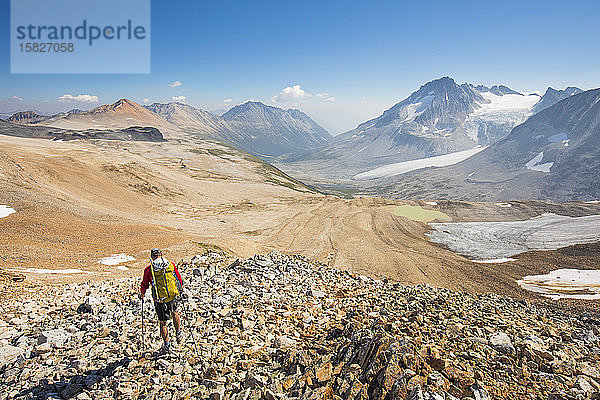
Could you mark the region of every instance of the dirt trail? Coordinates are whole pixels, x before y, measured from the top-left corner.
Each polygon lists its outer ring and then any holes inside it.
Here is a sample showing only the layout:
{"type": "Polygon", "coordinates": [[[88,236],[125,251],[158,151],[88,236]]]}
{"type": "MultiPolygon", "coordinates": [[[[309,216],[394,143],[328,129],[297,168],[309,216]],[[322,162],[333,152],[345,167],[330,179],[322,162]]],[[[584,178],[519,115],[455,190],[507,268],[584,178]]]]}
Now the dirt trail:
{"type": "MultiPolygon", "coordinates": [[[[500,264],[494,265],[476,264],[439,246],[431,244],[424,235],[429,229],[426,224],[395,215],[390,212],[394,202],[378,199],[363,199],[349,200],[327,199],[307,211],[299,213],[274,230],[268,240],[274,248],[279,248],[291,253],[296,253],[325,262],[334,267],[376,277],[387,277],[403,283],[425,283],[439,287],[476,292],[514,292],[520,290],[512,282],[513,274],[507,274],[506,267],[500,264]]],[[[532,271],[537,269],[533,267],[525,270],[532,271]]]]}

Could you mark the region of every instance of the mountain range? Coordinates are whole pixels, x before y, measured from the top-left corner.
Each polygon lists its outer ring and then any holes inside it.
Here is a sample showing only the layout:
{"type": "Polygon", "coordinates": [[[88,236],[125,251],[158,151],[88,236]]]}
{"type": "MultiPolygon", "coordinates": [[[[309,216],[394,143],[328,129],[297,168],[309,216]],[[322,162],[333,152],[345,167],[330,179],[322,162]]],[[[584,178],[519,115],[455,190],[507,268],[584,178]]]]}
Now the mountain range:
{"type": "MultiPolygon", "coordinates": [[[[509,135],[486,149],[459,163],[451,166],[416,171],[391,178],[382,179],[373,184],[374,191],[389,197],[503,201],[521,199],[540,199],[556,201],[583,200],[595,200],[600,198],[600,178],[598,174],[600,167],[600,88],[575,94],[565,93],[567,97],[557,103],[544,109],[513,129],[509,135]]],[[[550,92],[555,97],[556,93],[550,92]]]]}
{"type": "Polygon", "coordinates": [[[50,118],[49,116],[41,115],[34,111],[24,111],[22,112],[18,112],[13,114],[7,118],[7,121],[12,123],[19,124],[34,124],[42,122],[50,118]]]}
{"type": "Polygon", "coordinates": [[[533,112],[536,113],[541,111],[547,108],[568,97],[582,92],[582,90],[576,87],[568,87],[563,90],[557,90],[549,87],[546,91],[542,98],[533,108],[533,112]]]}
{"type": "MultiPolygon", "coordinates": [[[[583,91],[573,86],[560,91],[549,87],[542,96],[534,93],[521,93],[503,85],[486,86],[467,83],[459,84],[448,76],[424,84],[416,91],[377,117],[361,124],[346,133],[333,137],[306,114],[296,109],[283,109],[252,101],[235,106],[220,116],[179,102],[159,103],[143,106],[125,99],[87,111],[75,110],[50,116],[44,116],[32,111],[15,113],[7,121],[15,124],[51,127],[67,131],[81,130],[105,132],[120,131],[130,127],[155,127],[167,139],[207,139],[225,142],[275,163],[282,169],[312,183],[323,179],[347,179],[357,174],[402,161],[413,160],[468,150],[478,146],[493,146],[502,142],[512,129],[533,115],[550,109],[558,102],[576,97],[583,91]]],[[[388,180],[383,184],[388,192],[396,196],[405,196],[409,193],[394,187],[393,181],[388,180]]],[[[532,157],[534,169],[545,163],[546,158],[536,165],[532,157]]],[[[378,180],[376,185],[381,189],[382,181],[378,180]]]]}
{"type": "Polygon", "coordinates": [[[7,121],[17,124],[24,124],[26,125],[40,123],[49,119],[60,117],[67,116],[71,114],[79,114],[85,111],[78,109],[73,109],[68,111],[48,116],[49,115],[43,115],[38,112],[34,111],[23,111],[14,113],[7,117],[7,121]]]}
{"type": "Polygon", "coordinates": [[[182,129],[197,133],[203,135],[211,135],[216,133],[225,132],[228,128],[219,117],[206,111],[197,109],[184,103],[175,102],[169,103],[154,103],[144,107],[152,112],[157,114],[164,119],[182,129]]]}
{"type": "Polygon", "coordinates": [[[106,130],[116,130],[128,128],[132,126],[140,126],[153,127],[159,130],[166,138],[176,136],[180,133],[180,129],[176,126],[155,113],[150,111],[136,103],[124,98],[112,104],[102,105],[91,110],[82,112],[57,114],[36,124],[39,125],[64,129],[77,130],[95,129],[106,130]]]}
{"type": "Polygon", "coordinates": [[[321,147],[331,136],[328,132],[303,112],[295,109],[286,110],[250,101],[234,107],[221,116],[181,103],[175,102],[142,106],[127,99],[121,99],[114,103],[100,106],[88,111],[75,110],[50,116],[44,116],[32,111],[16,113],[7,119],[11,123],[26,125],[45,126],[69,130],[119,130],[134,126],[154,127],[160,130],[166,138],[177,139],[196,137],[226,142],[254,154],[267,158],[297,151],[304,152],[321,147]]]}
{"type": "Polygon", "coordinates": [[[279,155],[287,153],[317,149],[321,147],[331,138],[330,134],[307,115],[296,109],[284,110],[280,108],[265,105],[259,102],[247,102],[232,108],[220,117],[229,125],[233,134],[237,133],[238,137],[230,137],[229,140],[243,148],[252,148],[253,152],[265,155],[279,155]]]}
{"type": "Polygon", "coordinates": [[[444,77],[426,83],[408,97],[385,111],[378,117],[360,124],[356,128],[333,138],[322,148],[316,151],[285,156],[279,159],[281,167],[292,173],[296,171],[321,178],[347,179],[356,174],[389,164],[443,155],[470,149],[476,146],[487,146],[503,138],[517,125],[523,122],[537,110],[541,110],[574,93],[582,91],[576,87],[559,91],[549,88],[543,96],[535,93],[520,93],[504,85],[485,86],[466,83],[458,85],[452,78],[444,77]]]}
{"type": "Polygon", "coordinates": [[[145,107],[187,132],[195,133],[211,139],[224,141],[257,155],[268,157],[299,151],[305,151],[321,147],[331,136],[328,132],[304,113],[295,109],[284,110],[280,108],[269,106],[259,102],[249,101],[232,108],[221,116],[180,103],[153,104],[145,107]]]}
{"type": "Polygon", "coordinates": [[[317,169],[334,176],[347,177],[386,164],[452,153],[472,148],[478,145],[487,145],[507,135],[513,127],[522,122],[532,113],[532,109],[542,98],[536,94],[521,94],[503,85],[490,87],[467,84],[457,84],[452,78],[444,77],[425,84],[407,98],[396,104],[378,117],[360,124],[356,128],[334,138],[323,148],[318,151],[281,159],[285,163],[296,163],[300,169],[311,169],[311,164],[317,164],[317,169]]]}

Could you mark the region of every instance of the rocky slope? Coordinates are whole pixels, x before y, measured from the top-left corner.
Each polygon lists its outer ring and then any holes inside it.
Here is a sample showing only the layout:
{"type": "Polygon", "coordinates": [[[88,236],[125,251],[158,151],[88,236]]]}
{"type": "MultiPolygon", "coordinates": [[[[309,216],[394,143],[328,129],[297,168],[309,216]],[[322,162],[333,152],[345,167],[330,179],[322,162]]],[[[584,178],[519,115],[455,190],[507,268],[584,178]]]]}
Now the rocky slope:
{"type": "Polygon", "coordinates": [[[594,89],[567,98],[529,118],[526,122],[514,128],[510,135],[496,144],[456,165],[442,168],[419,171],[400,176],[387,182],[379,181],[375,190],[379,193],[406,198],[417,196],[422,197],[469,200],[499,200],[532,199],[551,201],[594,200],[600,198],[600,181],[596,172],[600,166],[600,89],[594,89]],[[387,183],[389,188],[381,190],[387,183]]]}
{"type": "Polygon", "coordinates": [[[88,129],[82,130],[64,129],[30,125],[24,125],[0,120],[0,134],[4,135],[28,138],[42,138],[56,140],[99,139],[130,141],[139,141],[160,142],[165,140],[161,132],[154,127],[130,126],[126,128],[118,129],[88,129]]]}
{"type": "Polygon", "coordinates": [[[159,115],[166,120],[174,124],[183,129],[211,137],[216,138],[228,131],[229,127],[224,124],[221,118],[206,111],[198,109],[182,103],[174,102],[169,103],[155,103],[144,107],[153,112],[159,115]]]}
{"type": "Polygon", "coordinates": [[[600,322],[595,314],[569,314],[557,308],[546,308],[493,295],[472,295],[424,286],[406,286],[331,269],[297,256],[285,256],[277,252],[236,261],[214,252],[195,257],[180,266],[187,286],[184,307],[184,344],[168,357],[154,358],[151,352],[159,346],[154,310],[145,301],[144,351],[142,347],[141,304],[134,295],[139,281],[124,279],[66,285],[22,294],[20,298],[2,301],[0,328],[0,399],[74,398],[80,400],[106,398],[180,399],[187,398],[234,399],[452,399],[529,398],[576,399],[599,398],[600,322]]]}
{"type": "Polygon", "coordinates": [[[6,120],[12,123],[18,124],[27,125],[37,124],[52,118],[56,118],[67,117],[72,114],[79,114],[85,111],[78,109],[73,109],[71,110],[51,115],[42,115],[35,111],[22,111],[11,114],[6,120]]]}
{"type": "Polygon", "coordinates": [[[24,111],[15,113],[8,118],[7,117],[7,121],[12,123],[19,124],[33,124],[41,122],[46,120],[50,118],[49,116],[41,115],[33,111],[24,111]]]}
{"type": "Polygon", "coordinates": [[[361,124],[357,128],[335,137],[324,148],[312,153],[286,157],[283,161],[298,169],[312,169],[318,176],[320,171],[325,171],[326,175],[347,177],[382,165],[451,153],[493,143],[507,135],[513,127],[522,122],[532,113],[532,107],[540,100],[540,96],[519,93],[505,86],[475,86],[469,83],[457,84],[452,78],[444,77],[425,84],[407,98],[392,107],[376,118],[361,124]]]}

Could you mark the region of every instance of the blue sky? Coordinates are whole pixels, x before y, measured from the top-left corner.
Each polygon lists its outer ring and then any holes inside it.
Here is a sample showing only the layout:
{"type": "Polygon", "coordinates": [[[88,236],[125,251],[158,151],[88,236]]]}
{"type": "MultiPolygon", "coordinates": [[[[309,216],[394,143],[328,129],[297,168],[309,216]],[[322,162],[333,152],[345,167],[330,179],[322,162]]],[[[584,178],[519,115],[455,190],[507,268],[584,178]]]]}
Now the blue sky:
{"type": "Polygon", "coordinates": [[[470,1],[305,1],[301,2],[281,1],[152,1],[151,50],[151,74],[80,74],[10,74],[9,44],[9,0],[2,0],[0,12],[0,112],[28,109],[51,112],[75,108],[89,108],[125,97],[141,103],[145,100],[165,102],[184,97],[187,103],[203,109],[218,110],[252,99],[286,108],[301,108],[333,133],[338,133],[379,114],[426,82],[444,76],[451,76],[460,83],[504,84],[521,91],[545,90],[549,86],[560,88],[571,85],[586,89],[600,86],[600,52],[598,48],[600,4],[597,0],[581,1],[514,1],[492,2],[470,1]],[[65,94],[87,101],[58,101],[65,94]],[[178,80],[182,85],[168,86],[178,80]]]}

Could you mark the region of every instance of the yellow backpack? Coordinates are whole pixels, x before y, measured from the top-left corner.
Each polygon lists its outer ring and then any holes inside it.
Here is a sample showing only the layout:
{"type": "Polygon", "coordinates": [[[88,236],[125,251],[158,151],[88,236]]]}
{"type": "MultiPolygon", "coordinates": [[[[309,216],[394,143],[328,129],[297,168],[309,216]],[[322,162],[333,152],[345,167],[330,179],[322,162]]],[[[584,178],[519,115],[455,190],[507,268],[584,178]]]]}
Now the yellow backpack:
{"type": "Polygon", "coordinates": [[[175,273],[175,264],[161,257],[151,262],[150,266],[152,274],[152,294],[154,301],[162,303],[170,302],[177,296],[180,294],[180,283],[175,273]]]}

